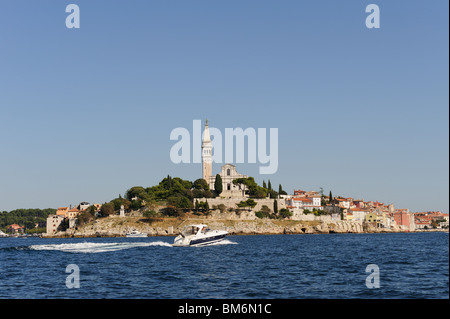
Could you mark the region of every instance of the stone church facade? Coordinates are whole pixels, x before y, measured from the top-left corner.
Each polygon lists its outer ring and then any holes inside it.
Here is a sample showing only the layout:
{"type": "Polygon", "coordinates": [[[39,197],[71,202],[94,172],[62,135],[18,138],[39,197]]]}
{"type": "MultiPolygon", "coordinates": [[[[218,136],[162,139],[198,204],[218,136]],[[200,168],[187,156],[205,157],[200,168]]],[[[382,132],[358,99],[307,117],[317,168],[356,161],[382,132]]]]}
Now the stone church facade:
{"type": "MultiPolygon", "coordinates": [[[[239,198],[246,197],[245,192],[245,185],[237,185],[233,184],[233,180],[239,178],[247,178],[247,175],[240,174],[236,171],[236,167],[230,164],[226,164],[221,167],[221,171],[219,174],[222,180],[222,188],[223,190],[219,197],[235,198],[239,198]]],[[[214,190],[216,176],[211,176],[209,180],[209,185],[210,189],[214,190]]]]}

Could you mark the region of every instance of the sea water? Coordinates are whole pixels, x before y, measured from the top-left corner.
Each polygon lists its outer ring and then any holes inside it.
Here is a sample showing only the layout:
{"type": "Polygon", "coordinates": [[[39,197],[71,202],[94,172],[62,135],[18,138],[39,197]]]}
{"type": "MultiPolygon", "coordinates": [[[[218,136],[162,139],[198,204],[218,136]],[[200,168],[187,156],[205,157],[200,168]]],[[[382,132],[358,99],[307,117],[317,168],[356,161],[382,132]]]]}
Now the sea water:
{"type": "Polygon", "coordinates": [[[449,250],[448,233],[392,233],[388,234],[342,234],[229,236],[224,241],[214,245],[201,247],[172,247],[174,237],[122,238],[89,238],[55,239],[33,238],[0,238],[0,298],[127,298],[162,298],[166,299],[201,298],[275,298],[428,298],[449,298],[449,250]],[[66,280],[75,274],[67,270],[69,265],[75,265],[79,282],[77,289],[67,285],[66,280]],[[374,273],[367,270],[369,265],[375,265],[378,270],[374,279],[374,273]],[[378,280],[378,288],[367,284],[368,279],[378,280]]]}

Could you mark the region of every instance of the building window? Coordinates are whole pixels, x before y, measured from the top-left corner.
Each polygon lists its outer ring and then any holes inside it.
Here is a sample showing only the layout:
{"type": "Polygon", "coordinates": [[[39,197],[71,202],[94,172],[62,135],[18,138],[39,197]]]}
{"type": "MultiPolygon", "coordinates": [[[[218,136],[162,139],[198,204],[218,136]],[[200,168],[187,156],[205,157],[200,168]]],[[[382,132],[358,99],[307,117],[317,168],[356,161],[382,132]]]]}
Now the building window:
{"type": "Polygon", "coordinates": [[[230,176],[230,169],[227,169],[227,176],[230,176]]]}

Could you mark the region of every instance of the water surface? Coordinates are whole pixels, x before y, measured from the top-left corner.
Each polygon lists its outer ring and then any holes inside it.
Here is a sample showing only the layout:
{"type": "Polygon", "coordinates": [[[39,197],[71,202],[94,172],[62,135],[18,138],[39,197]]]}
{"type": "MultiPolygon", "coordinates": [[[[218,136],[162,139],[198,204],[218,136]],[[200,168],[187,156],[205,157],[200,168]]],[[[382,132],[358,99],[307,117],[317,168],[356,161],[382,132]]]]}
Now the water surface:
{"type": "Polygon", "coordinates": [[[449,252],[448,233],[397,233],[393,234],[362,234],[229,236],[223,244],[203,247],[171,247],[174,237],[61,239],[21,238],[0,238],[0,298],[168,298],[296,298],[449,298],[449,252]],[[71,264],[77,265],[80,272],[80,288],[67,289],[66,282],[66,267],[71,264]],[[366,267],[371,264],[378,265],[380,288],[370,289],[366,286],[366,267]]]}

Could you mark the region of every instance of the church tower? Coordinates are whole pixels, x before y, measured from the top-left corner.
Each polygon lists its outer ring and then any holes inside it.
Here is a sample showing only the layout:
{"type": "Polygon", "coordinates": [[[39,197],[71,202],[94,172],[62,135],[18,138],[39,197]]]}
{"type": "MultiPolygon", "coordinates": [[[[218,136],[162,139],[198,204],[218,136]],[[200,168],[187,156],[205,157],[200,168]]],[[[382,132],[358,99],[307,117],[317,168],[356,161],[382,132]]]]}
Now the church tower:
{"type": "Polygon", "coordinates": [[[208,125],[208,120],[206,119],[205,123],[205,127],[202,144],[202,161],[203,177],[209,185],[210,181],[210,178],[212,174],[212,146],[208,125]]]}

